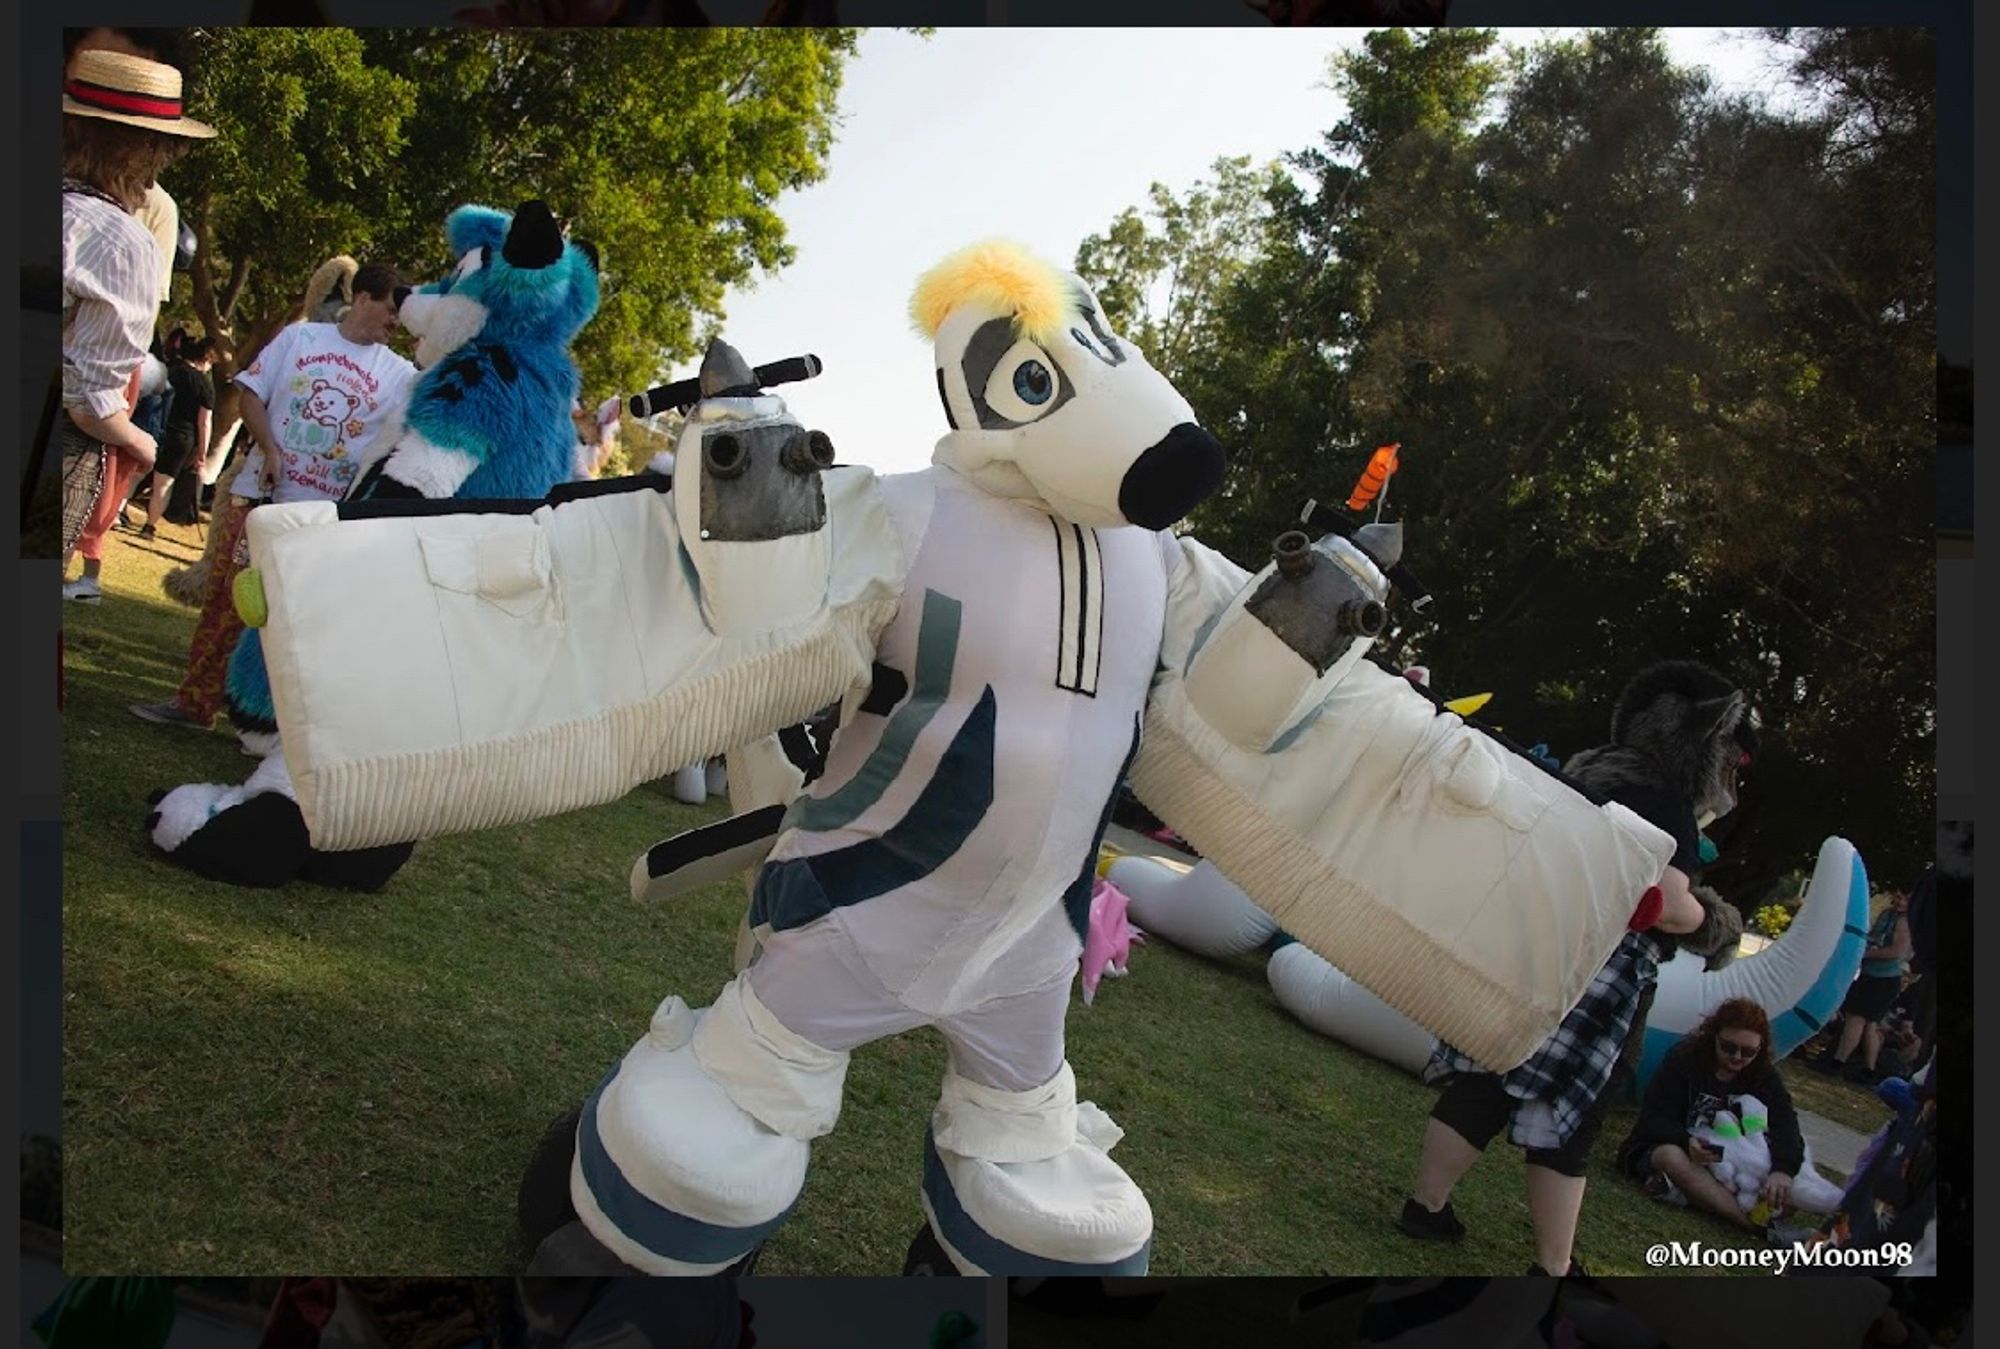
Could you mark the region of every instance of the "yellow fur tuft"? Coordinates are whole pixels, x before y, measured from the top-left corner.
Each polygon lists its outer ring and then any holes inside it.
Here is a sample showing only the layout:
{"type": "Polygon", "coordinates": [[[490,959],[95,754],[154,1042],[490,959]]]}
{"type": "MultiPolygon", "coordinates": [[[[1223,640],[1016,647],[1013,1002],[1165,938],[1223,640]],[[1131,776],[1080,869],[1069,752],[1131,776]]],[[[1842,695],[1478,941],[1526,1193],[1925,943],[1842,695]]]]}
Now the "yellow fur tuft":
{"type": "Polygon", "coordinates": [[[1061,272],[1009,241],[980,242],[953,254],[928,270],[918,281],[909,310],[920,335],[933,341],[947,316],[968,302],[1014,314],[1020,335],[1044,343],[1069,324],[1077,311],[1074,290],[1061,272]]]}

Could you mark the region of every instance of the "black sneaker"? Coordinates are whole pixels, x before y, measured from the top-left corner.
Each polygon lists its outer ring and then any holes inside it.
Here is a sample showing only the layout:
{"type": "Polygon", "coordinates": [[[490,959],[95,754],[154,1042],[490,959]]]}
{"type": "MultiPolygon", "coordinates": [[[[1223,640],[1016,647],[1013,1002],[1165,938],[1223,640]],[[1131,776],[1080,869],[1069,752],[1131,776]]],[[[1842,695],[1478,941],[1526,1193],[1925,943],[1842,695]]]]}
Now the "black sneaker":
{"type": "Polygon", "coordinates": [[[1433,1213],[1412,1197],[1407,1199],[1396,1225],[1405,1234],[1418,1239],[1454,1243],[1462,1241],[1466,1235],[1466,1229],[1456,1216],[1449,1201],[1439,1210],[1433,1213]]]}
{"type": "Polygon", "coordinates": [[[163,702],[155,704],[133,704],[128,707],[134,716],[155,724],[179,726],[206,731],[213,727],[213,717],[205,721],[182,709],[176,700],[170,698],[163,702]]]}

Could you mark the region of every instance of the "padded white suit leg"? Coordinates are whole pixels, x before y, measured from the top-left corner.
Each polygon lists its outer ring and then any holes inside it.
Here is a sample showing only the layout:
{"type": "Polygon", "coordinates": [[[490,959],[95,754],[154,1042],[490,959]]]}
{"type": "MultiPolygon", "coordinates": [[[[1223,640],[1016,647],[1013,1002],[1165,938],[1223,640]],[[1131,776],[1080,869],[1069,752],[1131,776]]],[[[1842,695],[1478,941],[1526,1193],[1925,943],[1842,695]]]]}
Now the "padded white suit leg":
{"type": "Polygon", "coordinates": [[[1153,1215],[1141,1190],[1108,1154],[1123,1132],[1093,1103],[1076,1101],[1073,1075],[1066,1062],[1051,1083],[1030,1092],[1003,1092],[949,1073],[926,1140],[922,1203],[931,1230],[961,1273],[969,1275],[1139,1275],[1147,1271],[1153,1215]]]}
{"type": "Polygon", "coordinates": [[[709,1274],[733,1264],[783,1224],[803,1185],[811,1138],[832,1128],[847,1058],[800,1042],[780,1046],[768,1033],[776,1023],[765,1013],[752,1028],[737,1024],[747,1017],[734,983],[724,990],[729,1003],[697,1012],[673,996],[661,1004],[650,1030],[584,1103],[571,1177],[571,1196],[579,1217],[596,1238],[628,1265],[653,1274],[709,1274]]]}

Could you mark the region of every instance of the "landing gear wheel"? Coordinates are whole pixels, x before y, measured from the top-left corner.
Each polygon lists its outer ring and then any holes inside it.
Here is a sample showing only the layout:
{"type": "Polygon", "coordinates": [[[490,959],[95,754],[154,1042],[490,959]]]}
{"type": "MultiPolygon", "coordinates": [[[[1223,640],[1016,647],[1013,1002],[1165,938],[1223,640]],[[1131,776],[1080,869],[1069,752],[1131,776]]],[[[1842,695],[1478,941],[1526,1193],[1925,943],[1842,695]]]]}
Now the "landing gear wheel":
{"type": "Polygon", "coordinates": [[[902,1273],[904,1277],[958,1277],[959,1271],[937,1239],[927,1222],[920,1229],[909,1245],[902,1273]]]}
{"type": "Polygon", "coordinates": [[[570,1197],[570,1181],[581,1107],[554,1119],[538,1143],[524,1171],[517,1195],[517,1218],[525,1251],[534,1252],[555,1232],[578,1219],[570,1197]]]}

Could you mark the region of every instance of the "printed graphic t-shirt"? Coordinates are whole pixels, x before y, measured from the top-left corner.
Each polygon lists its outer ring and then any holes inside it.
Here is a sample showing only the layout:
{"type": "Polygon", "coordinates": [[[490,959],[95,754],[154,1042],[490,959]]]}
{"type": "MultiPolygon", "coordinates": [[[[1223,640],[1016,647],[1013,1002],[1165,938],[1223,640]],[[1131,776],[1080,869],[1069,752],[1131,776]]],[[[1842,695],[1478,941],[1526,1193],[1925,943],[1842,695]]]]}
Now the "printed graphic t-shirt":
{"type": "MultiPolygon", "coordinates": [[[[417,374],[414,365],[385,344],[359,345],[342,337],[335,323],[298,323],[283,330],[236,379],[264,403],[281,456],[273,500],[284,503],[342,498],[364,467],[389,446],[381,438],[396,433],[417,374]]],[[[253,446],[238,477],[239,484],[256,485],[263,470],[263,451],[253,446]]]]}

